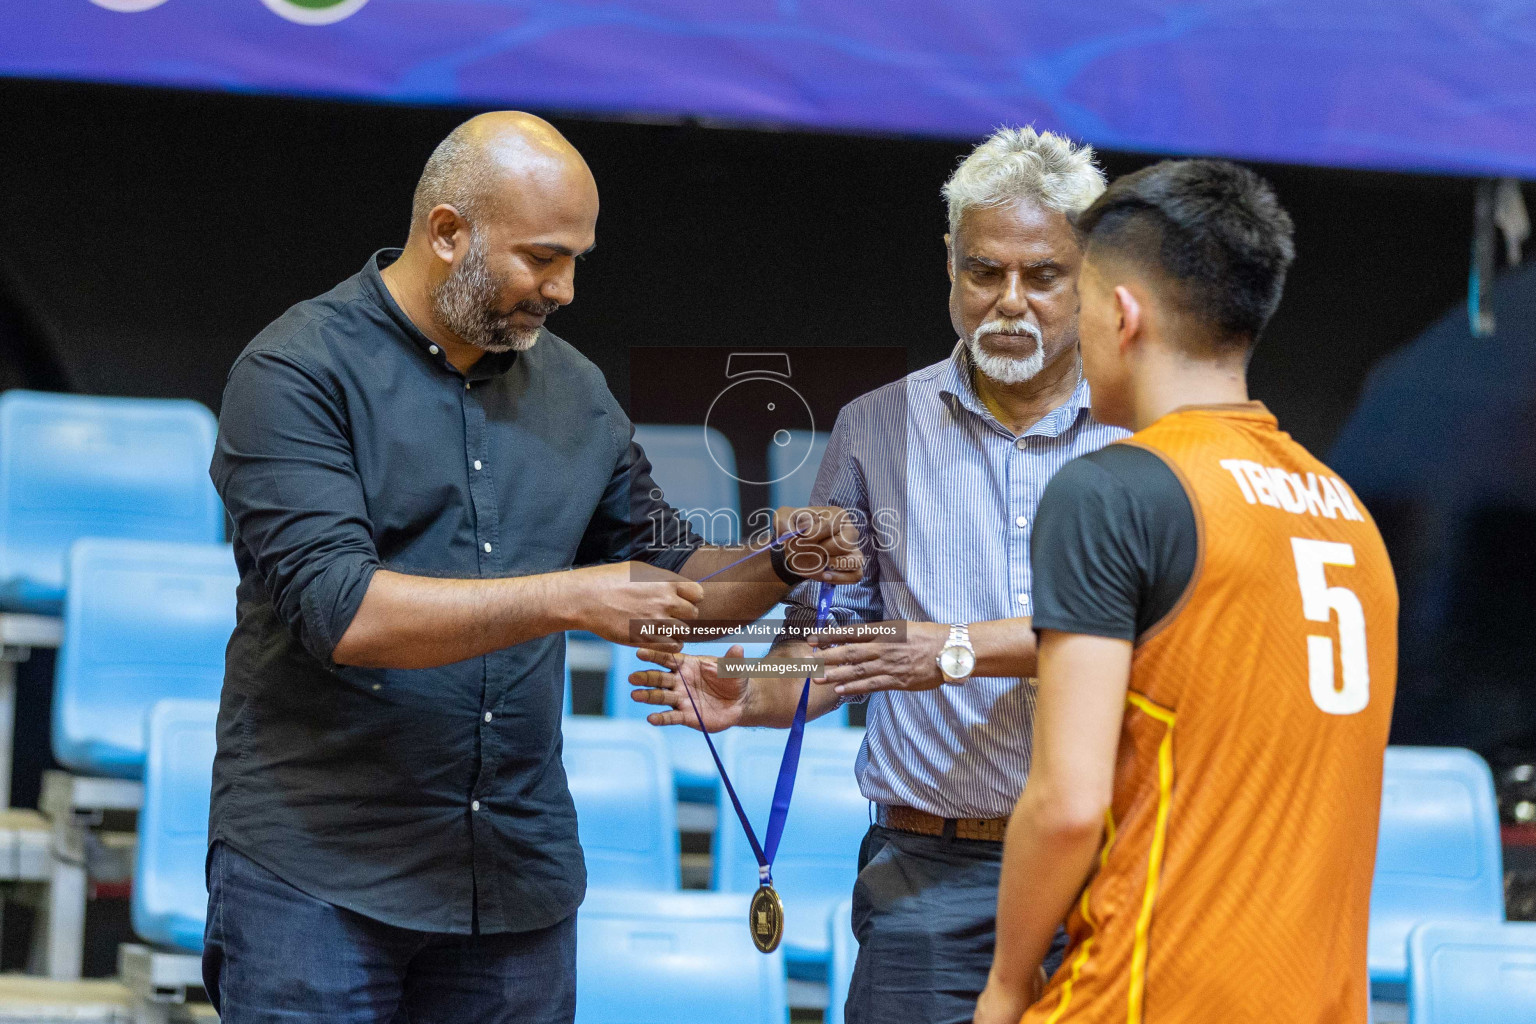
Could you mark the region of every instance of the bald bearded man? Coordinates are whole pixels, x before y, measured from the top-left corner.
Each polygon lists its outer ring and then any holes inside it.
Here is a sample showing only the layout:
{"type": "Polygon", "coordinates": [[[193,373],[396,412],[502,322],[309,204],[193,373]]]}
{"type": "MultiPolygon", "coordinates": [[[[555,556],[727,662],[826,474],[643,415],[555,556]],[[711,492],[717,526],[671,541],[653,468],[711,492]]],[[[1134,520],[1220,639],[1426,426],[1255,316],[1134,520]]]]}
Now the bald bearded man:
{"type": "Polygon", "coordinates": [[[860,577],[857,537],[827,510],[779,509],[776,526],[804,531],[783,550],[753,557],[706,586],[694,581],[747,553],[704,545],[662,498],[630,425],[593,364],[542,327],[546,317],[574,299],[574,259],[593,247],[599,194],[584,160],[552,126],[528,114],[491,113],[462,124],[433,153],[418,184],[406,248],[377,252],[358,275],[283,314],[248,346],[229,373],[211,474],[231,514],[241,583],[220,711],[211,818],[204,978],[223,1022],[571,1022],[574,1011],[575,914],[586,880],[560,749],[565,629],[584,629],[627,644],[631,619],[751,621],[799,582],[786,563],[841,583],[860,577]]]}

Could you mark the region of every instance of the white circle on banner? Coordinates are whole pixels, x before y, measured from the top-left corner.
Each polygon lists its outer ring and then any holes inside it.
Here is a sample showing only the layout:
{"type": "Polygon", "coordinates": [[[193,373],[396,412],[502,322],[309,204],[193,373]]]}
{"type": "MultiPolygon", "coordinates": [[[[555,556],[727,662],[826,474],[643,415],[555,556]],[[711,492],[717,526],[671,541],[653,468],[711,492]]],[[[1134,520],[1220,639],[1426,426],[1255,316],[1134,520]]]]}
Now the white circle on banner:
{"type": "Polygon", "coordinates": [[[105,9],[123,13],[135,13],[145,11],[161,5],[167,0],[91,0],[92,3],[105,9]]]}
{"type": "Polygon", "coordinates": [[[337,22],[351,16],[366,4],[369,0],[261,0],[266,7],[286,20],[297,23],[311,25],[324,25],[337,22]]]}

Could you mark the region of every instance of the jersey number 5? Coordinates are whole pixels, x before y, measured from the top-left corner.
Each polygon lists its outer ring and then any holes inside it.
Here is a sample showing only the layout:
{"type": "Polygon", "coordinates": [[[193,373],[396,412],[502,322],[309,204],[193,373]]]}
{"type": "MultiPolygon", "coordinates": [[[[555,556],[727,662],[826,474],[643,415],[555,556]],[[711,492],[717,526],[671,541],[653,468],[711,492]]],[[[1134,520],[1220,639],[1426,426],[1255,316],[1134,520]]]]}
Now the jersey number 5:
{"type": "Polygon", "coordinates": [[[1332,637],[1320,635],[1307,635],[1310,692],[1315,703],[1325,713],[1337,715],[1353,714],[1364,710],[1369,702],[1369,674],[1364,611],[1356,594],[1347,588],[1328,585],[1324,566],[1355,566],[1355,556],[1350,544],[1292,537],[1291,542],[1295,559],[1304,617],[1309,621],[1327,623],[1336,613],[1339,639],[1339,662],[1342,668],[1342,686],[1336,687],[1332,637]]]}

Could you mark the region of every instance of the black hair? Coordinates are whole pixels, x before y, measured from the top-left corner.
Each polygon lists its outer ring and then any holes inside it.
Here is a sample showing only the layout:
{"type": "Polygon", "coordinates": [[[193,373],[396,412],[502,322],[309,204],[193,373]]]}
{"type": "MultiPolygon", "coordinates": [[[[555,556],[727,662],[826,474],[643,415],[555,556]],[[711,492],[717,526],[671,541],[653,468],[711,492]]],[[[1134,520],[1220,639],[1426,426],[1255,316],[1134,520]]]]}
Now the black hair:
{"type": "Polygon", "coordinates": [[[1268,182],[1250,170],[1225,160],[1163,161],[1115,180],[1075,221],[1087,249],[1106,249],[1145,268],[1155,270],[1175,285],[1175,298],[1189,315],[1212,328],[1214,346],[1252,348],[1278,305],[1289,266],[1294,258],[1293,224],[1268,182]]]}

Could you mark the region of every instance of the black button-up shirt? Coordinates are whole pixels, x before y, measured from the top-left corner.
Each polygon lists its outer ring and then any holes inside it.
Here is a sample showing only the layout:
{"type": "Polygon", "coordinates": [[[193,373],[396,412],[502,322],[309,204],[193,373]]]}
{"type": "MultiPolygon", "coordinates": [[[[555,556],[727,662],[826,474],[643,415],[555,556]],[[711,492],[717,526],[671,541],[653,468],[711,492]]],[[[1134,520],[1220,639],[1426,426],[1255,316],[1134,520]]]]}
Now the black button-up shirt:
{"type": "Polygon", "coordinates": [[[238,623],[229,645],[219,721],[210,833],[311,895],[393,925],[440,933],[521,931],[549,926],[572,914],[584,894],[585,874],[561,753],[564,640],[559,634],[432,670],[379,670],[337,666],[331,659],[377,568],[436,577],[489,578],[552,572],[576,565],[634,558],[677,570],[700,541],[659,499],[631,426],[595,365],[547,331],[528,352],[485,356],[462,376],[392,300],[379,273],[399,252],[385,249],[354,276],[322,296],[296,305],[254,339],[229,372],[211,475],[231,514],[239,570],[238,623]],[[647,540],[661,523],[686,542],[653,551],[647,540]]]}

